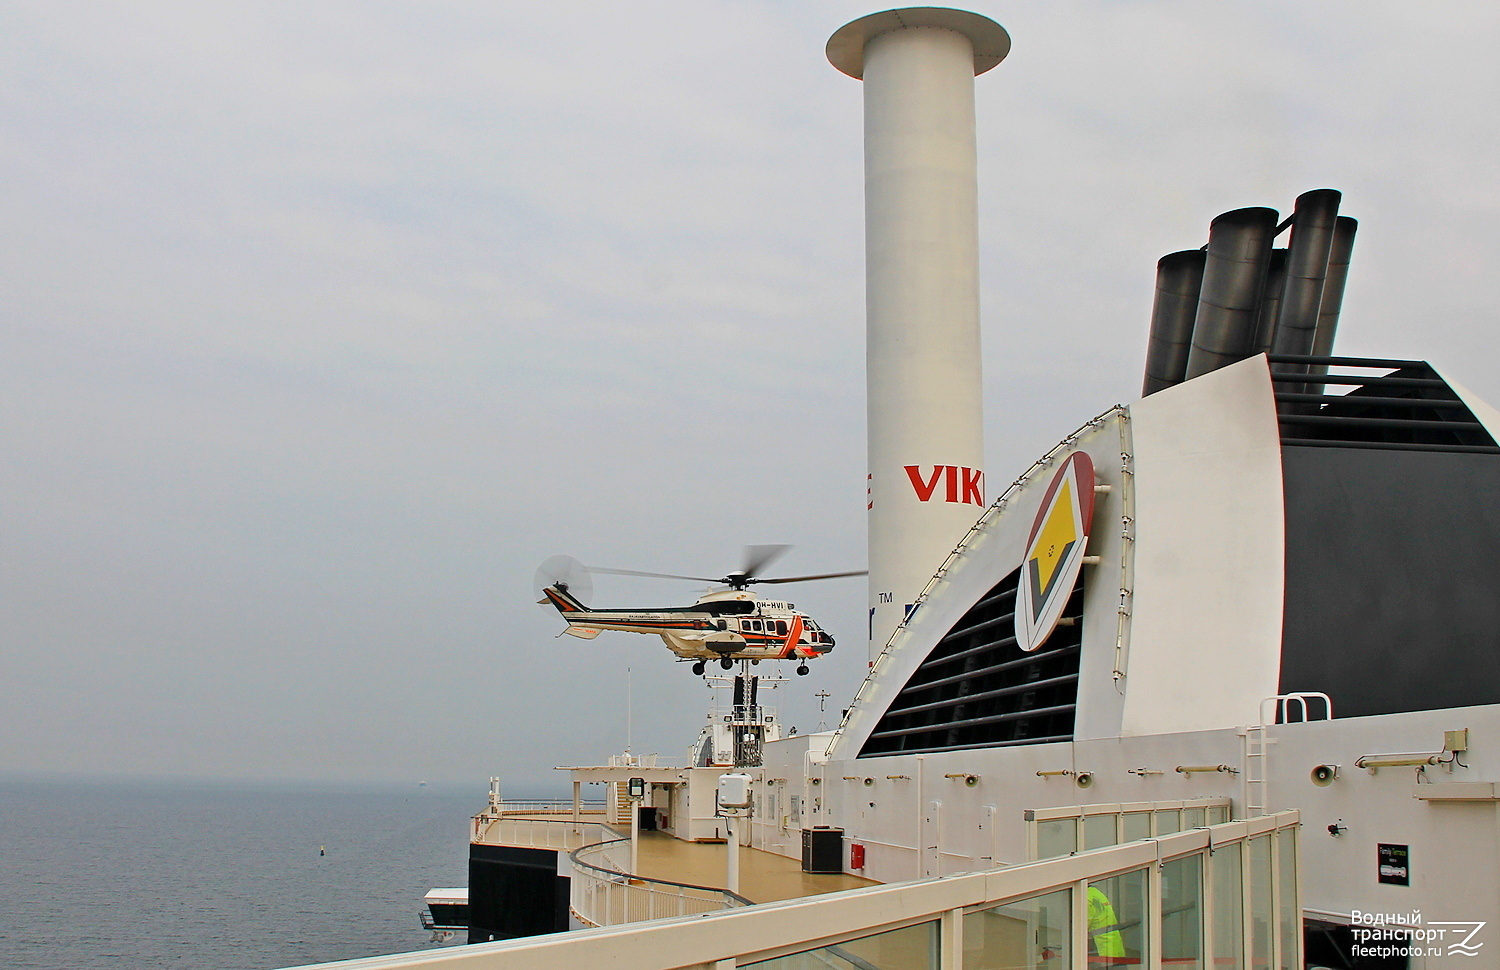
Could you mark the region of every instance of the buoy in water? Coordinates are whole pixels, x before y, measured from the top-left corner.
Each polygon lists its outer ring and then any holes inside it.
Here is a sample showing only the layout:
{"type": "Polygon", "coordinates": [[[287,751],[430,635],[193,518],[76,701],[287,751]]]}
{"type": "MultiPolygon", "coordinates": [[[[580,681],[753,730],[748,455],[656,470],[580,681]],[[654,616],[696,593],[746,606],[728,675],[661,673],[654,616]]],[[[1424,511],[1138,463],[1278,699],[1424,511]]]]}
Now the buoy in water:
{"type": "Polygon", "coordinates": [[[326,848],[320,845],[320,856],[326,856],[326,848]]]}

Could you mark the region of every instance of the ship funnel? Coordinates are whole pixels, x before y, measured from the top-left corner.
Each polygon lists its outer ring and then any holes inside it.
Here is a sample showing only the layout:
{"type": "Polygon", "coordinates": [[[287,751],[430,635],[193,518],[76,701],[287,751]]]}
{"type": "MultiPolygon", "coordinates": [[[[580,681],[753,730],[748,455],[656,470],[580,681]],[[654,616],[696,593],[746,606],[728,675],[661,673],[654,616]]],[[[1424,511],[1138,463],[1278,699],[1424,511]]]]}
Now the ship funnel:
{"type": "Polygon", "coordinates": [[[1148,349],[1143,396],[1182,382],[1185,378],[1207,254],[1201,249],[1171,253],[1158,262],[1156,290],[1148,349]]]}
{"type": "Polygon", "coordinates": [[[839,71],[863,81],[865,170],[870,630],[872,660],[914,603],[929,578],[985,508],[978,294],[978,249],[974,77],[997,65],[1010,49],[1009,34],[993,20],[966,11],[923,7],[886,11],[855,20],[836,31],[827,44],[827,58],[839,71]]]}
{"type": "MultiPolygon", "coordinates": [[[[1312,353],[1316,356],[1330,356],[1337,329],[1357,227],[1357,219],[1340,215],[1336,221],[1312,353]]],[[[1327,364],[1318,364],[1309,369],[1313,375],[1327,374],[1327,364]]],[[[1323,392],[1323,384],[1309,384],[1309,392],[1319,394],[1323,392]]]]}
{"type": "Polygon", "coordinates": [[[1191,379],[1247,357],[1254,352],[1258,311],[1278,219],[1276,210],[1258,207],[1234,210],[1220,215],[1211,224],[1203,282],[1186,375],[1191,379]]]}
{"type": "MultiPolygon", "coordinates": [[[[1142,395],[1147,395],[1262,352],[1301,360],[1281,360],[1282,373],[1322,375],[1327,366],[1306,358],[1331,356],[1358,222],[1337,214],[1342,194],[1334,189],[1316,189],[1297,197],[1293,214],[1278,226],[1276,210],[1256,206],[1222,213],[1211,224],[1208,244],[1201,250],[1174,253],[1160,259],[1142,395]],[[1276,236],[1289,227],[1292,233],[1287,249],[1272,249],[1276,236]]],[[[1284,391],[1322,393],[1318,382],[1284,386],[1284,391]]]]}
{"type": "Polygon", "coordinates": [[[1256,335],[1252,353],[1270,353],[1274,342],[1286,277],[1288,253],[1286,249],[1273,249],[1269,261],[1267,275],[1257,316],[1256,335]]]}
{"type": "Polygon", "coordinates": [[[1325,281],[1328,271],[1341,193],[1330,188],[1306,192],[1297,198],[1292,219],[1285,280],[1273,345],[1276,354],[1307,355],[1313,352],[1325,281]]]}

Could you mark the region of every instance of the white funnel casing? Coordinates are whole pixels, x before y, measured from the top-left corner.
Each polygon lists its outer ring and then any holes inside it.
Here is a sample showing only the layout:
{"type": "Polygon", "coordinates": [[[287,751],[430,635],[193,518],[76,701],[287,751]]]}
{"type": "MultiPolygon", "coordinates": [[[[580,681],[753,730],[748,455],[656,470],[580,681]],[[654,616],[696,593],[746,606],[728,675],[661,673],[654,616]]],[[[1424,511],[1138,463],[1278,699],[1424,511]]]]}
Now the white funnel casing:
{"type": "Polygon", "coordinates": [[[872,662],[938,566],[971,527],[985,506],[978,292],[978,252],[974,77],[998,63],[1009,52],[1010,38],[1001,26],[975,13],[941,8],[912,8],[875,14],[849,23],[834,34],[826,48],[831,64],[864,83],[865,120],[870,658],[872,662]]]}

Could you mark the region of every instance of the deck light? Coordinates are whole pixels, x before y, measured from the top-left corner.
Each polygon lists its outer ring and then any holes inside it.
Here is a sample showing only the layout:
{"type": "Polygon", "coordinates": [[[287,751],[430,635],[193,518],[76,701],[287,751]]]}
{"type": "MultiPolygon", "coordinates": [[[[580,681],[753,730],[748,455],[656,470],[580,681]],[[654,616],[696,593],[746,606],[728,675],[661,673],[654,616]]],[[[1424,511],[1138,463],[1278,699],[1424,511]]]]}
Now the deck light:
{"type": "Polygon", "coordinates": [[[1373,770],[1382,767],[1419,766],[1436,765],[1451,760],[1443,757],[1449,752],[1438,752],[1436,753],[1408,753],[1374,754],[1361,756],[1355,763],[1355,767],[1373,770]]]}

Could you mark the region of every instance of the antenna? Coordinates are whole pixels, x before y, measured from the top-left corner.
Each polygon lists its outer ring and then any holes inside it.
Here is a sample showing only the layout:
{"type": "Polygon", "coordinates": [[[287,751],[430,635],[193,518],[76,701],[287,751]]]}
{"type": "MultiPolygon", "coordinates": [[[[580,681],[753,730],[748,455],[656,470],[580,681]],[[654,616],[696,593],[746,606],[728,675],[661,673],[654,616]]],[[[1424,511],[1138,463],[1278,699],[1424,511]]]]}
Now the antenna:
{"type": "Polygon", "coordinates": [[[818,731],[826,731],[827,725],[824,715],[826,708],[826,700],[832,695],[826,689],[818,691],[814,696],[819,697],[820,709],[820,717],[818,731]]]}
{"type": "Polygon", "coordinates": [[[627,738],[626,751],[627,755],[631,753],[633,746],[633,685],[632,668],[627,665],[627,738]]]}

